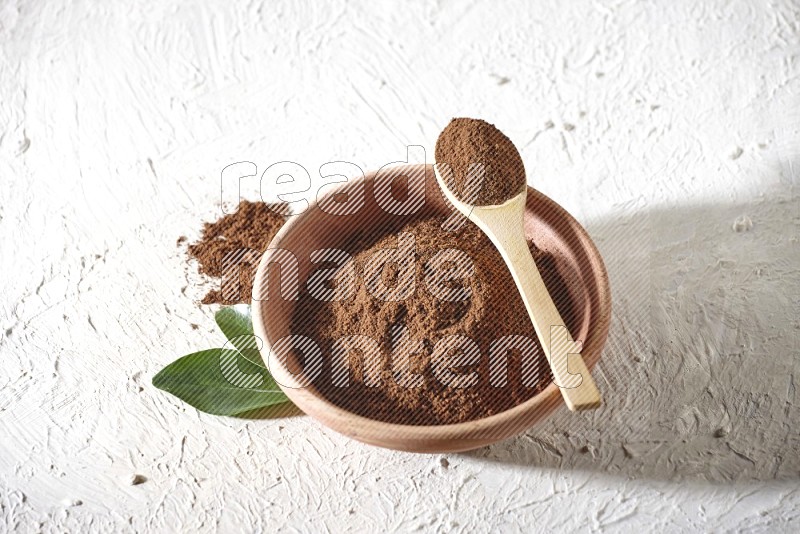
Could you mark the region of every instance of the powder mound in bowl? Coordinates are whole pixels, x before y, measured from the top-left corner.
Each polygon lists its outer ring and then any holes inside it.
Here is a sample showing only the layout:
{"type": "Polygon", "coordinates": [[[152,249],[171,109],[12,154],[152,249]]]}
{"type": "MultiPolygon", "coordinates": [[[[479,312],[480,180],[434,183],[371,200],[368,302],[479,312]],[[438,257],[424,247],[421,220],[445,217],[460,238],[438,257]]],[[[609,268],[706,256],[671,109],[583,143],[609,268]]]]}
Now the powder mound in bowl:
{"type": "Polygon", "coordinates": [[[279,214],[284,207],[279,204],[245,201],[240,202],[237,211],[225,215],[217,221],[204,223],[201,239],[188,247],[188,256],[199,261],[199,272],[214,278],[222,278],[226,267],[226,256],[241,253],[236,260],[239,280],[238,290],[232,295],[219,289],[210,290],[202,300],[202,304],[226,304],[249,303],[251,299],[254,269],[261,256],[285,221],[285,217],[279,214]]]}
{"type": "MultiPolygon", "coordinates": [[[[340,248],[351,254],[356,276],[347,278],[336,275],[330,285],[353,284],[350,297],[335,301],[317,300],[303,291],[293,313],[290,332],[311,338],[322,350],[323,369],[312,385],[330,402],[356,414],[385,422],[415,425],[437,425],[463,422],[483,418],[509,409],[527,400],[544,389],[554,379],[519,293],[499,254],[485,235],[471,222],[453,233],[442,230],[443,216],[428,216],[407,223],[395,232],[378,235],[372,233],[351,235],[340,248]],[[406,269],[411,275],[402,274],[397,265],[386,264],[380,274],[387,286],[396,287],[402,277],[413,278],[415,290],[403,299],[389,301],[378,298],[369,290],[365,273],[371,260],[377,252],[398,247],[399,234],[415,236],[414,260],[406,269]],[[469,297],[461,300],[442,299],[430,291],[430,259],[444,249],[458,249],[472,259],[473,275],[446,280],[450,290],[469,290],[469,297]],[[465,336],[474,341],[480,356],[465,364],[450,364],[457,351],[437,352],[433,349],[444,336],[465,336]],[[367,357],[362,346],[351,348],[338,360],[334,360],[333,348],[337,342],[350,336],[365,336],[378,343],[377,358],[367,357]],[[503,352],[502,360],[491,360],[490,347],[504,336],[524,336],[525,340],[503,352]],[[397,379],[397,362],[424,380],[413,387],[397,379]],[[474,376],[471,385],[449,383],[440,379],[443,366],[459,377],[474,376]],[[335,383],[334,377],[342,378],[341,366],[334,370],[333,361],[344,361],[348,382],[346,386],[335,383]],[[506,363],[498,368],[491,361],[506,363]]],[[[531,250],[567,327],[574,332],[576,319],[565,280],[558,272],[556,258],[531,246],[531,250]]],[[[320,264],[319,269],[330,269],[330,265],[320,264]]]]}
{"type": "Polygon", "coordinates": [[[440,134],[435,147],[435,158],[447,186],[456,197],[468,204],[482,206],[502,204],[523,191],[526,185],[525,169],[519,153],[509,138],[493,125],[480,119],[462,118],[454,118],[440,134]],[[482,164],[484,168],[484,176],[482,184],[469,174],[471,164],[482,164]],[[452,172],[442,172],[442,164],[447,164],[452,172]]]}

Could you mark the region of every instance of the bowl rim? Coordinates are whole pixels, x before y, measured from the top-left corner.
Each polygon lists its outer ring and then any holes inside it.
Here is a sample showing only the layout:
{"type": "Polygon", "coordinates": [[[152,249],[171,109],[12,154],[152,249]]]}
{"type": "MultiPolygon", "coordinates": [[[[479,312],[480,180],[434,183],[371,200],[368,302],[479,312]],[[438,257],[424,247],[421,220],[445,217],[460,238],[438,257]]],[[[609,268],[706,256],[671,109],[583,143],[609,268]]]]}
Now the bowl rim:
{"type": "MultiPolygon", "coordinates": [[[[271,345],[262,314],[262,307],[266,301],[256,298],[258,288],[263,287],[262,280],[270,260],[271,253],[304,217],[309,217],[319,206],[321,201],[339,193],[345,188],[362,181],[367,183],[375,179],[378,173],[405,168],[413,169],[420,168],[425,172],[433,172],[433,164],[410,164],[400,163],[364,173],[361,177],[351,178],[337,184],[330,184],[325,193],[309,201],[305,210],[298,214],[292,214],[275,235],[260,259],[254,279],[251,306],[254,332],[262,341],[260,351],[269,371],[282,391],[306,414],[328,426],[327,419],[347,420],[362,427],[370,426],[375,434],[402,435],[404,439],[463,439],[463,434],[480,435],[509,421],[523,418],[527,414],[534,413],[538,407],[551,404],[553,409],[563,404],[558,387],[552,382],[543,390],[516,406],[489,416],[464,422],[439,425],[416,425],[393,423],[373,419],[345,410],[297,381],[294,375],[278,359],[276,369],[270,367],[270,355],[271,345]],[[311,397],[328,411],[324,418],[318,415],[317,410],[307,411],[304,406],[307,397],[311,397]],[[557,403],[552,402],[556,394],[561,401],[557,403]]],[[[543,193],[527,185],[527,195],[533,195],[549,204],[556,213],[556,218],[563,218],[575,232],[580,247],[598,267],[592,271],[597,285],[597,299],[598,318],[593,330],[598,333],[582,346],[581,354],[590,353],[597,354],[587,362],[588,369],[592,370],[598,362],[607,339],[611,321],[611,295],[608,274],[601,254],[583,226],[559,204],[543,193]]],[[[374,436],[349,434],[362,441],[374,442],[374,436]]],[[[533,417],[531,424],[540,418],[533,417]]]]}

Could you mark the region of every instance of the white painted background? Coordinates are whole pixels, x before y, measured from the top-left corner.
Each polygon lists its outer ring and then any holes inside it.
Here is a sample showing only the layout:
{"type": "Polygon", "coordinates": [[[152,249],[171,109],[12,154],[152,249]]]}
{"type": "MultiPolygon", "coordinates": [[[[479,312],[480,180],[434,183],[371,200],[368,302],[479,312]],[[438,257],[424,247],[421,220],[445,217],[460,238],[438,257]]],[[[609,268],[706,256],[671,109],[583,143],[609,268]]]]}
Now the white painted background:
{"type": "Polygon", "coordinates": [[[76,2],[6,0],[0,4],[0,479],[0,531],[244,531],[545,530],[797,530],[800,519],[800,410],[796,391],[800,340],[800,195],[800,7],[790,0],[689,2],[505,2],[323,3],[202,1],[76,2]],[[406,144],[422,144],[430,154],[439,131],[452,116],[482,116],[507,132],[523,153],[531,184],[559,201],[586,225],[606,258],[614,291],[615,319],[609,344],[596,377],[608,404],[597,413],[574,415],[561,410],[546,424],[501,445],[463,455],[412,455],[367,447],[325,430],[306,417],[251,421],[202,415],[149,384],[154,373],[181,354],[222,343],[209,308],[196,304],[206,288],[174,242],[182,234],[196,239],[202,221],[219,216],[220,169],[233,161],[253,160],[261,171],[274,161],[295,160],[314,173],[322,162],[347,159],[369,169],[404,158],[406,144]],[[127,478],[138,472],[149,479],[132,487],[127,478]]]}

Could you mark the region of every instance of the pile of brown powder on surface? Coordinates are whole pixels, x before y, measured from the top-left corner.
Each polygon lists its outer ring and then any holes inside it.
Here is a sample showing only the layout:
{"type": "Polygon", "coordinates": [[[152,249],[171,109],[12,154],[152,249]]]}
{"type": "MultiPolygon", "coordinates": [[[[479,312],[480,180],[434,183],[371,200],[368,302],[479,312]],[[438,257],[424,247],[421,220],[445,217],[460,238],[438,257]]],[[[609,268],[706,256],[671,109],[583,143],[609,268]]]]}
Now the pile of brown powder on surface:
{"type": "MultiPolygon", "coordinates": [[[[448,424],[473,420],[504,411],[525,401],[552,382],[552,375],[516,286],[501,257],[486,236],[470,222],[457,232],[446,232],[441,229],[442,217],[429,217],[408,223],[398,231],[414,234],[416,242],[416,288],[413,294],[404,300],[389,302],[377,299],[368,290],[363,279],[363,265],[378,250],[398,247],[397,233],[373,238],[355,237],[342,247],[353,255],[357,274],[354,298],[335,302],[319,301],[303,292],[293,317],[291,333],[311,337],[323,351],[323,372],[314,383],[318,390],[333,403],[357,414],[387,422],[418,425],[448,424]],[[424,282],[426,261],[438,251],[447,248],[459,249],[471,257],[474,265],[474,275],[452,284],[464,284],[472,291],[469,300],[452,302],[441,300],[430,294],[424,282]],[[441,337],[453,334],[468,336],[478,344],[481,352],[480,364],[458,368],[461,373],[479,372],[478,384],[462,388],[444,386],[433,374],[432,348],[441,337]],[[373,387],[366,385],[362,354],[355,350],[346,356],[351,375],[348,387],[337,387],[331,380],[331,348],[336,340],[353,335],[364,335],[379,341],[381,352],[380,362],[381,384],[373,387]],[[513,350],[507,362],[507,386],[495,387],[489,381],[489,345],[500,337],[512,334],[522,335],[533,340],[536,352],[532,372],[537,378],[533,383],[522,384],[521,351],[513,350]],[[406,328],[409,338],[422,341],[423,349],[410,357],[410,370],[424,375],[424,385],[414,388],[403,387],[394,380],[391,361],[392,329],[399,326],[406,328]]],[[[564,281],[558,275],[553,257],[531,247],[546,284],[569,329],[575,329],[574,314],[564,281]]],[[[383,274],[389,285],[397,272],[386,268],[383,274]]]]}
{"type": "Polygon", "coordinates": [[[447,163],[453,171],[451,175],[443,175],[450,190],[456,197],[471,204],[481,206],[502,204],[522,192],[526,184],[525,170],[521,157],[512,142],[496,127],[480,119],[454,118],[442,132],[437,140],[435,148],[435,156],[437,164],[447,163]],[[467,192],[469,164],[483,164],[485,173],[483,183],[475,198],[475,194],[467,192]]]}
{"type": "MultiPolygon", "coordinates": [[[[200,241],[188,246],[188,255],[199,261],[199,272],[215,278],[222,278],[224,269],[224,258],[230,253],[248,249],[261,253],[265,250],[287,218],[277,213],[280,207],[260,202],[241,201],[236,212],[224,216],[215,222],[208,222],[204,224],[200,241]]],[[[249,303],[251,299],[253,270],[249,265],[243,265],[239,270],[239,294],[234,298],[226,299],[222,292],[216,289],[209,291],[202,300],[202,304],[222,304],[249,303]]]]}

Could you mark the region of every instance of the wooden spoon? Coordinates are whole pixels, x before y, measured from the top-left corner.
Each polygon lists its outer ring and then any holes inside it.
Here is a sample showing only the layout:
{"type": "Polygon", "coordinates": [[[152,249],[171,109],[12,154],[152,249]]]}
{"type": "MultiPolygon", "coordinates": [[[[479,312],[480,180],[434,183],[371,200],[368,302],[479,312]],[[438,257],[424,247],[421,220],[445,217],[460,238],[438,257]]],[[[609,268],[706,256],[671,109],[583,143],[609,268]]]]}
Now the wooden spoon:
{"type": "Polygon", "coordinates": [[[524,234],[523,222],[526,200],[527,188],[523,187],[523,191],[502,204],[483,206],[473,206],[460,200],[451,192],[436,165],[434,169],[437,181],[445,197],[455,208],[478,226],[490,239],[501,254],[515,281],[554,376],[568,408],[572,411],[595,408],[601,405],[600,393],[580,354],[581,347],[576,344],[567,329],[546,287],[529,249],[524,234]]]}

